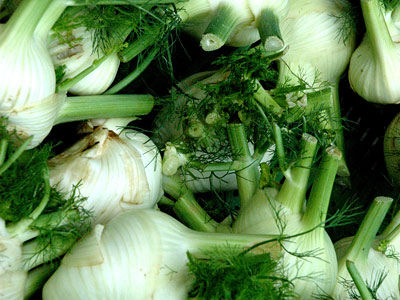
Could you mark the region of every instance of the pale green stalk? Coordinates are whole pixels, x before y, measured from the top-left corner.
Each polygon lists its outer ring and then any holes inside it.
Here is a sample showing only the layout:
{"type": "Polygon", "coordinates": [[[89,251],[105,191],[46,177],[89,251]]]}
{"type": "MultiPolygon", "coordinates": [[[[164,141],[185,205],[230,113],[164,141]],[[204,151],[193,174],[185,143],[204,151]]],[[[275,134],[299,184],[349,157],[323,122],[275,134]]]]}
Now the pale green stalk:
{"type": "Polygon", "coordinates": [[[218,223],[213,220],[207,213],[197,202],[192,192],[186,185],[178,175],[171,176],[167,176],[163,175],[163,188],[166,193],[173,197],[176,201],[174,205],[174,211],[180,219],[192,229],[204,232],[215,232],[217,227],[218,223]]]}
{"type": "Polygon", "coordinates": [[[47,39],[49,33],[53,26],[62,14],[67,7],[67,5],[61,0],[53,0],[50,4],[45,12],[41,18],[39,23],[35,30],[35,35],[44,40],[47,39]]]}
{"type": "Polygon", "coordinates": [[[234,4],[230,4],[227,0],[224,3],[220,4],[214,17],[211,21],[206,29],[200,42],[201,47],[206,51],[211,51],[216,50],[220,48],[225,44],[229,37],[234,31],[237,25],[239,25],[241,17],[241,12],[236,9],[234,4]]]}
{"type": "Polygon", "coordinates": [[[258,165],[253,159],[250,153],[248,146],[248,142],[243,124],[229,124],[227,128],[228,132],[228,136],[230,144],[233,157],[235,161],[239,161],[245,166],[243,169],[235,171],[240,199],[241,203],[241,208],[247,205],[251,199],[255,192],[258,187],[259,178],[260,174],[259,175],[258,165]]]}
{"type": "Polygon", "coordinates": [[[60,235],[55,234],[51,238],[51,245],[47,244],[43,244],[43,241],[39,241],[35,239],[26,243],[22,247],[22,258],[24,262],[23,268],[26,272],[45,263],[48,263],[66,253],[72,246],[76,241],[76,237],[60,235]]]}
{"type": "Polygon", "coordinates": [[[305,198],[308,186],[308,182],[312,165],[317,148],[317,139],[309,134],[304,134],[302,138],[302,149],[300,155],[300,159],[287,172],[291,175],[286,177],[284,182],[277,196],[276,201],[280,202],[284,206],[290,209],[294,213],[301,213],[302,211],[305,198]]]}
{"type": "Polygon", "coordinates": [[[152,109],[155,101],[151,95],[94,95],[92,96],[85,96],[67,97],[56,119],[55,124],[88,119],[101,118],[122,118],[148,114],[152,109]]]}
{"type": "MultiPolygon", "coordinates": [[[[313,228],[317,227],[325,222],[329,204],[330,198],[334,183],[338,167],[339,161],[341,158],[341,153],[339,149],[335,147],[329,147],[325,152],[319,167],[319,171],[313,183],[305,212],[301,221],[309,228],[313,228]]],[[[323,226],[321,226],[315,230],[324,230],[323,226]]]]}
{"type": "Polygon", "coordinates": [[[41,18],[52,1],[53,0],[23,0],[20,4],[7,22],[2,29],[0,36],[0,45],[5,44],[10,46],[15,45],[15,47],[21,47],[21,42],[24,43],[28,42],[32,37],[35,30],[41,18]]]}
{"type": "Polygon", "coordinates": [[[362,222],[347,251],[345,256],[347,260],[351,260],[355,263],[362,263],[367,261],[369,252],[371,248],[376,237],[376,235],[393,200],[393,199],[385,197],[376,197],[373,202],[362,222]]]}
{"type": "Polygon", "coordinates": [[[30,299],[33,295],[35,293],[42,288],[47,279],[52,275],[57,268],[59,264],[53,263],[49,264],[45,264],[36,268],[31,271],[28,272],[28,275],[25,283],[24,294],[24,299],[30,299]]]}
{"type": "Polygon", "coordinates": [[[353,280],[359,292],[362,299],[363,300],[373,300],[372,296],[360,273],[358,271],[354,262],[350,260],[346,260],[346,265],[347,269],[353,280]]]}
{"type": "Polygon", "coordinates": [[[395,52],[396,48],[393,42],[386,24],[382,11],[383,7],[379,1],[380,0],[361,0],[361,6],[366,27],[367,34],[374,57],[379,60],[384,60],[388,56],[390,56],[389,51],[395,52]]]}
{"type": "Polygon", "coordinates": [[[257,21],[257,28],[259,32],[261,41],[264,48],[267,52],[275,53],[279,52],[283,52],[286,47],[281,34],[279,26],[279,18],[272,9],[262,9],[260,16],[257,21]]]}

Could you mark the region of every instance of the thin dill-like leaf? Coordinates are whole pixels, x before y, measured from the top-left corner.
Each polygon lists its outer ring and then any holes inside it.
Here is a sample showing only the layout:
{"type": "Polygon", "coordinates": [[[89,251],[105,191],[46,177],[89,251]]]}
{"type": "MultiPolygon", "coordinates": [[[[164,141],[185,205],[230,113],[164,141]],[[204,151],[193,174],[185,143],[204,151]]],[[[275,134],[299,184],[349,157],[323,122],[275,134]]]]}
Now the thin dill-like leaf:
{"type": "MultiPolygon", "coordinates": [[[[383,300],[379,298],[378,298],[377,294],[379,289],[386,278],[388,273],[388,272],[383,269],[379,271],[371,273],[371,278],[366,278],[365,283],[366,284],[368,289],[371,294],[372,298],[378,300],[383,300]]],[[[347,280],[343,278],[339,278],[338,282],[344,287],[347,292],[350,299],[358,300],[362,299],[353,281],[354,280],[347,280]]],[[[394,294],[391,298],[385,298],[388,299],[395,300],[394,294]]]]}
{"type": "Polygon", "coordinates": [[[342,2],[346,5],[341,5],[342,13],[335,16],[337,21],[340,25],[339,30],[337,34],[337,38],[345,44],[353,37],[356,32],[355,31],[358,25],[359,20],[362,19],[358,5],[355,4],[350,2],[342,2]]]}
{"type": "Polygon", "coordinates": [[[0,216],[3,220],[16,222],[24,217],[27,217],[40,202],[44,192],[44,184],[42,176],[43,169],[47,168],[47,160],[51,152],[51,146],[47,145],[42,147],[24,152],[19,159],[10,166],[0,177],[0,197],[2,200],[0,204],[0,216]]]}
{"type": "Polygon", "coordinates": [[[87,199],[79,195],[79,185],[74,187],[69,195],[59,192],[56,188],[52,188],[51,195],[51,200],[40,218],[31,225],[30,229],[39,232],[35,240],[35,250],[33,254],[27,258],[30,263],[47,257],[50,263],[62,254],[66,252],[73,246],[74,242],[89,232],[91,228],[92,213],[83,207],[81,203],[87,199]]]}
{"type": "Polygon", "coordinates": [[[400,2],[399,0],[379,0],[379,2],[383,5],[385,9],[390,10],[392,10],[399,6],[400,2]]]}
{"type": "Polygon", "coordinates": [[[279,265],[276,260],[272,259],[269,253],[255,255],[251,254],[241,254],[239,249],[232,248],[227,250],[217,250],[205,253],[198,257],[188,253],[189,263],[189,271],[196,278],[189,296],[196,296],[206,300],[243,300],[252,299],[256,300],[267,299],[290,299],[294,296],[291,283],[283,276],[279,265]]]}

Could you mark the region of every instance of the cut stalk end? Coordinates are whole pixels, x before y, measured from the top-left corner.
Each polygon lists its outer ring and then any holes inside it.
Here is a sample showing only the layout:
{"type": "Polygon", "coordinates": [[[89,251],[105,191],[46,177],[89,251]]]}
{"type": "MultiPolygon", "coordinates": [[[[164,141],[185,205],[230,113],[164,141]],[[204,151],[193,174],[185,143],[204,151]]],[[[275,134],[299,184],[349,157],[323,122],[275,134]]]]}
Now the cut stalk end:
{"type": "Polygon", "coordinates": [[[200,45],[204,51],[212,51],[216,50],[220,48],[224,45],[225,41],[224,41],[214,34],[208,33],[209,34],[204,34],[200,42],[200,45]]]}
{"type": "Polygon", "coordinates": [[[280,38],[276,36],[271,36],[267,38],[264,43],[264,48],[267,52],[272,53],[280,53],[285,51],[286,47],[286,46],[283,40],[280,38]]]}
{"type": "Polygon", "coordinates": [[[224,4],[219,7],[215,16],[211,21],[208,26],[203,35],[202,39],[200,43],[201,47],[206,51],[212,51],[216,50],[220,48],[225,44],[229,37],[234,31],[240,22],[241,13],[237,11],[234,7],[228,4],[224,4]]]}

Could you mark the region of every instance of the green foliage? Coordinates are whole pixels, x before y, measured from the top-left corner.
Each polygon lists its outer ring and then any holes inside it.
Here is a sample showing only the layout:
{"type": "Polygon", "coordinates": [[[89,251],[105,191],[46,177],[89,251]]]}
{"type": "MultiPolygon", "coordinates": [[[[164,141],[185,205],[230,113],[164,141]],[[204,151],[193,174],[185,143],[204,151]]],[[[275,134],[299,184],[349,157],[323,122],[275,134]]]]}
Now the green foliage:
{"type": "Polygon", "coordinates": [[[196,257],[188,253],[190,273],[195,276],[195,281],[190,296],[208,300],[233,300],[290,299],[294,296],[291,283],[281,274],[278,262],[272,258],[269,253],[259,254],[243,254],[237,249],[231,249],[229,250],[217,250],[210,253],[206,253],[200,257],[196,257]]]}
{"type": "MultiPolygon", "coordinates": [[[[47,160],[51,151],[51,147],[47,145],[38,149],[26,151],[0,176],[0,206],[0,217],[5,220],[15,222],[29,215],[40,202],[44,194],[43,170],[47,167],[47,160]]],[[[14,142],[7,132],[3,131],[2,138],[11,142],[7,150],[6,160],[16,151],[19,139],[13,134],[14,142]]]]}
{"type": "Polygon", "coordinates": [[[386,8],[384,9],[391,10],[392,10],[398,7],[400,3],[400,1],[398,0],[379,0],[381,4],[386,8]]]}
{"type": "MultiPolygon", "coordinates": [[[[22,152],[20,156],[7,168],[0,175],[0,218],[6,221],[6,225],[13,225],[18,227],[20,221],[25,218],[29,219],[31,214],[42,202],[46,193],[46,182],[43,177],[48,170],[47,161],[51,153],[52,146],[46,144],[37,148],[22,152]]],[[[55,187],[50,187],[50,194],[49,201],[39,217],[31,222],[28,229],[38,232],[35,242],[37,250],[33,256],[54,258],[60,255],[53,255],[67,250],[76,239],[87,233],[90,228],[91,213],[82,208],[81,204],[85,199],[79,196],[76,186],[71,194],[67,195],[58,191],[55,187]]],[[[12,156],[19,151],[23,140],[17,136],[15,132],[8,132],[6,119],[0,119],[0,142],[6,141],[8,146],[5,150],[5,157],[4,162],[0,164],[0,170],[4,167],[12,156]]]]}
{"type": "Polygon", "coordinates": [[[147,4],[143,5],[94,5],[86,6],[68,7],[53,27],[53,31],[57,34],[57,38],[61,41],[70,43],[68,32],[79,27],[84,27],[88,30],[93,30],[93,44],[95,51],[100,50],[107,54],[113,52],[123,49],[127,43],[140,39],[141,35],[146,34],[154,34],[154,40],[160,40],[165,33],[164,27],[171,22],[177,17],[168,4],[160,4],[156,6],[153,4],[147,4]]]}

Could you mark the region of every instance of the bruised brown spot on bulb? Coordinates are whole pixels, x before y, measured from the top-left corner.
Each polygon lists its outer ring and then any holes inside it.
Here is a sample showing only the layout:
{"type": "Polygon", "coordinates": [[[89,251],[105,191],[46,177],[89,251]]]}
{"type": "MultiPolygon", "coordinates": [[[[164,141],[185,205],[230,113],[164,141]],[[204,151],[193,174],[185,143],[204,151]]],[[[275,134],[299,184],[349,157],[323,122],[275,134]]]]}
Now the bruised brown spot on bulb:
{"type": "Polygon", "coordinates": [[[118,138],[119,140],[119,135],[114,132],[115,131],[109,130],[108,133],[108,137],[113,138],[118,138]]]}

